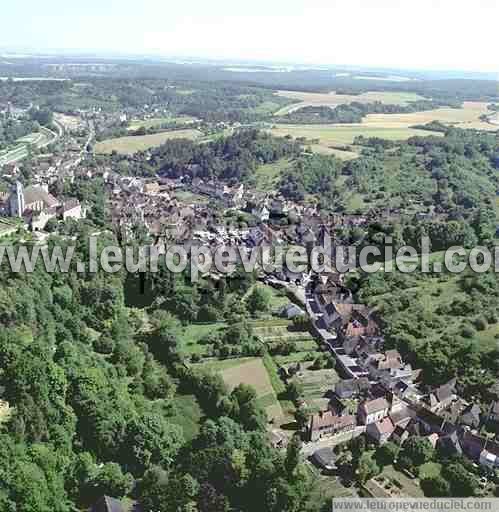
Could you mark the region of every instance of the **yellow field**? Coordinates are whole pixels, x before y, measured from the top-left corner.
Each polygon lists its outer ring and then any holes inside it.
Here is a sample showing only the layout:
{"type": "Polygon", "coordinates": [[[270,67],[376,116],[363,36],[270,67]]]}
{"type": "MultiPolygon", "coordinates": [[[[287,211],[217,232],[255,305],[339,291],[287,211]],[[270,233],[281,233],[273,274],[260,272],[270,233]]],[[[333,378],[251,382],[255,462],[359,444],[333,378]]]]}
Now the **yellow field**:
{"type": "Polygon", "coordinates": [[[455,126],[461,128],[470,128],[495,131],[498,127],[486,122],[480,121],[480,115],[488,113],[487,106],[488,104],[484,102],[464,102],[462,108],[458,109],[448,108],[444,108],[428,111],[418,112],[407,114],[369,114],[363,121],[362,125],[377,127],[397,127],[401,128],[421,124],[425,124],[434,121],[439,121],[445,124],[455,126]]]}
{"type": "Polygon", "coordinates": [[[305,137],[309,142],[317,138],[320,143],[313,145],[313,149],[318,152],[334,154],[345,159],[355,158],[354,148],[348,148],[349,152],[339,152],[335,146],[352,144],[356,136],[377,137],[393,140],[404,140],[413,136],[442,135],[436,132],[432,132],[411,128],[416,125],[423,125],[433,121],[439,121],[446,125],[467,128],[495,131],[499,129],[498,125],[480,121],[480,115],[487,113],[487,103],[481,102],[465,102],[461,109],[443,108],[430,111],[418,112],[407,114],[371,114],[366,116],[361,123],[345,124],[325,124],[319,125],[277,124],[270,130],[274,135],[281,136],[305,137]]]}
{"type": "MultiPolygon", "coordinates": [[[[498,126],[491,123],[480,121],[480,115],[489,113],[486,102],[464,102],[461,109],[443,108],[434,110],[407,114],[369,114],[361,124],[379,128],[405,128],[417,124],[425,124],[436,119],[446,124],[453,125],[463,128],[470,128],[496,131],[498,126]]],[[[353,102],[368,103],[378,101],[387,104],[407,105],[409,102],[424,98],[413,93],[383,92],[369,92],[358,95],[339,95],[334,92],[328,93],[308,93],[292,91],[278,91],[277,95],[301,101],[301,103],[285,106],[274,115],[279,116],[295,111],[305,106],[328,106],[332,107],[353,102]]]]}
{"type": "Polygon", "coordinates": [[[413,93],[393,92],[369,92],[358,95],[348,95],[336,94],[334,91],[329,93],[312,93],[293,91],[278,91],[276,95],[300,101],[301,103],[286,106],[279,110],[275,115],[284,115],[306,106],[329,106],[333,107],[343,104],[348,104],[352,102],[369,103],[379,101],[386,104],[407,105],[409,102],[418,100],[423,98],[417,94],[413,93]]]}
{"type": "Polygon", "coordinates": [[[178,130],[142,136],[129,136],[106,140],[96,144],[95,149],[96,153],[108,154],[114,150],[121,154],[132,154],[139,151],[144,151],[150,148],[158,146],[170,139],[183,138],[194,140],[198,138],[203,134],[197,130],[178,130]]]}

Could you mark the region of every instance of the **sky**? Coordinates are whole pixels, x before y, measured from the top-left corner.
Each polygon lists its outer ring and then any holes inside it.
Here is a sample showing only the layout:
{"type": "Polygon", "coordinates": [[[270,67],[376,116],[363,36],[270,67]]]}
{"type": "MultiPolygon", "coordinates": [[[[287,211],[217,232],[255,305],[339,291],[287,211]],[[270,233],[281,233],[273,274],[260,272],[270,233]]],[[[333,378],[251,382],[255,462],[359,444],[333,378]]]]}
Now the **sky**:
{"type": "Polygon", "coordinates": [[[461,70],[499,72],[499,0],[173,0],[3,0],[0,12],[0,48],[26,49],[39,51],[72,50],[184,57],[285,62],[310,64],[345,65],[415,69],[461,70]]]}

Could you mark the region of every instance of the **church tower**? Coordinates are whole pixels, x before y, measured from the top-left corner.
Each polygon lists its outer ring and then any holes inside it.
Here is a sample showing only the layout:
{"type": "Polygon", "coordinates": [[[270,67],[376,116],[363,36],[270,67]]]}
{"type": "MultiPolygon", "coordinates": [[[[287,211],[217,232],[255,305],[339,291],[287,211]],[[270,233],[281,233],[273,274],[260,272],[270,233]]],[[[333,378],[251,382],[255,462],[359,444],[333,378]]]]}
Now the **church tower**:
{"type": "Polygon", "coordinates": [[[18,180],[11,194],[10,199],[10,212],[12,217],[22,217],[25,209],[25,203],[23,187],[21,183],[18,180]]]}

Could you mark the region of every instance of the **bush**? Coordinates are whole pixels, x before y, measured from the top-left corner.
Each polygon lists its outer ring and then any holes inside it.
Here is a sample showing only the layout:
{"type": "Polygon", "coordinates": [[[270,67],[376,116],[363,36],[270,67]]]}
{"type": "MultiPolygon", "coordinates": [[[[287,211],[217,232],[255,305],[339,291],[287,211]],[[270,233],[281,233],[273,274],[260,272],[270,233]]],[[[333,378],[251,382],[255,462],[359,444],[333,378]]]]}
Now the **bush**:
{"type": "Polygon", "coordinates": [[[488,323],[485,317],[481,316],[479,316],[475,321],[474,323],[477,330],[479,331],[483,331],[487,329],[488,325],[488,323]]]}

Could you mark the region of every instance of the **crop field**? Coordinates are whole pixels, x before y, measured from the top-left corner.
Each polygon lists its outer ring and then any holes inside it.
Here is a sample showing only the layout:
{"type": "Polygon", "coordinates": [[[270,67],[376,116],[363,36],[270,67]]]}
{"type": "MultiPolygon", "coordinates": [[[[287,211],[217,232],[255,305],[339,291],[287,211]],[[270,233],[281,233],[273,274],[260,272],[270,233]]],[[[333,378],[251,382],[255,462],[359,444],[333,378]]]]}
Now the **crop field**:
{"type": "Polygon", "coordinates": [[[106,140],[96,144],[95,149],[96,153],[107,154],[115,151],[121,154],[131,154],[158,146],[171,139],[184,138],[194,140],[198,139],[202,134],[197,130],[181,130],[165,132],[142,136],[129,136],[106,140]]]}
{"type": "Polygon", "coordinates": [[[441,108],[434,110],[410,113],[411,114],[369,114],[361,124],[374,127],[386,127],[390,126],[399,128],[408,127],[415,125],[428,123],[432,121],[439,121],[445,124],[455,126],[461,128],[469,128],[494,131],[498,129],[498,127],[486,122],[480,120],[480,116],[489,112],[487,108],[488,103],[484,102],[464,102],[462,108],[441,108]]]}
{"type": "Polygon", "coordinates": [[[334,91],[329,93],[315,93],[292,91],[278,91],[276,95],[301,102],[286,106],[276,112],[275,116],[282,116],[306,106],[326,106],[335,107],[342,104],[348,104],[353,102],[368,103],[379,101],[386,104],[405,105],[409,103],[424,98],[415,93],[395,92],[370,92],[354,95],[336,94],[334,91]]]}
{"type": "MultiPolygon", "coordinates": [[[[480,120],[481,116],[488,113],[486,102],[464,102],[462,108],[441,108],[433,110],[403,114],[368,114],[361,123],[343,124],[275,124],[271,130],[274,135],[281,136],[290,135],[295,138],[303,137],[314,151],[325,154],[332,154],[344,160],[354,159],[358,156],[353,147],[341,148],[337,146],[351,145],[357,136],[376,137],[392,140],[405,140],[413,136],[442,135],[438,133],[413,128],[417,125],[423,125],[433,121],[439,121],[444,124],[466,129],[477,129],[491,131],[498,130],[498,125],[480,120]]],[[[306,105],[328,105],[332,106],[351,101],[371,101],[384,99],[385,102],[403,104],[411,99],[417,99],[417,95],[412,96],[402,93],[366,93],[359,96],[353,96],[328,94],[284,92],[305,102],[296,105],[288,106],[286,112],[282,109],[277,113],[281,115],[306,105]]]]}

